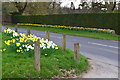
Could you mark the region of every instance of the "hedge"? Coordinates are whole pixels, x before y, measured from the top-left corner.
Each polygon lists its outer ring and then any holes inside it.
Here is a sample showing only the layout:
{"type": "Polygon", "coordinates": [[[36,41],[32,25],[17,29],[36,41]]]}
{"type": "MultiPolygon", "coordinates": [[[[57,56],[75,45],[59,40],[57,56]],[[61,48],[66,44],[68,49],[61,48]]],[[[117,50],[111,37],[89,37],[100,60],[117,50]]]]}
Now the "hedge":
{"type": "Polygon", "coordinates": [[[73,26],[89,27],[96,28],[100,28],[111,29],[115,30],[118,35],[119,31],[119,24],[118,24],[120,20],[117,19],[120,19],[120,13],[82,13],[80,14],[66,14],[50,15],[23,15],[25,16],[21,15],[16,15],[12,17],[13,24],[14,23],[26,23],[45,24],[58,25],[73,26]]]}

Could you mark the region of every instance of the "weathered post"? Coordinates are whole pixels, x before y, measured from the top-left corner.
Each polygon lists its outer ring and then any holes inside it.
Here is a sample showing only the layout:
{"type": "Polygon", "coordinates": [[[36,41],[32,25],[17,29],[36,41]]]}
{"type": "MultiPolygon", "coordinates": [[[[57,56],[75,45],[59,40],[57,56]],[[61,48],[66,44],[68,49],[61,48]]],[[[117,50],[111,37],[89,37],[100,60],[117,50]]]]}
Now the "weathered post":
{"type": "Polygon", "coordinates": [[[39,41],[35,41],[34,54],[34,62],[35,68],[39,73],[40,69],[40,46],[39,41]]]}
{"type": "Polygon", "coordinates": [[[18,26],[15,26],[15,32],[18,32],[18,26]]]}
{"type": "Polygon", "coordinates": [[[30,30],[31,29],[27,28],[27,35],[30,35],[30,30]]]}
{"type": "Polygon", "coordinates": [[[64,33],[62,36],[62,48],[64,52],[66,49],[66,35],[64,33]]]}
{"type": "Polygon", "coordinates": [[[80,61],[80,47],[79,43],[74,43],[74,60],[76,61],[80,61]]]}
{"type": "Polygon", "coordinates": [[[8,27],[5,28],[8,29],[8,27]]]}
{"type": "Polygon", "coordinates": [[[49,31],[46,31],[46,39],[50,40],[50,35],[49,31]]]}

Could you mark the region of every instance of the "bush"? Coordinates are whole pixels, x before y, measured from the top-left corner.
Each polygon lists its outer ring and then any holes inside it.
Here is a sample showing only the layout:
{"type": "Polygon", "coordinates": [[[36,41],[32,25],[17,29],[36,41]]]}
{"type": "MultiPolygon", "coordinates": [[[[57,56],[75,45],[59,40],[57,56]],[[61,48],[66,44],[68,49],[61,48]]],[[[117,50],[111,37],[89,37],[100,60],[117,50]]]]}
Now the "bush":
{"type": "Polygon", "coordinates": [[[19,15],[15,15],[12,20],[13,20],[14,23],[27,23],[44,24],[59,25],[74,26],[89,27],[96,28],[100,28],[111,29],[115,30],[118,35],[118,21],[120,13],[83,13],[81,14],[67,14],[51,15],[31,15],[27,16],[19,15]]]}

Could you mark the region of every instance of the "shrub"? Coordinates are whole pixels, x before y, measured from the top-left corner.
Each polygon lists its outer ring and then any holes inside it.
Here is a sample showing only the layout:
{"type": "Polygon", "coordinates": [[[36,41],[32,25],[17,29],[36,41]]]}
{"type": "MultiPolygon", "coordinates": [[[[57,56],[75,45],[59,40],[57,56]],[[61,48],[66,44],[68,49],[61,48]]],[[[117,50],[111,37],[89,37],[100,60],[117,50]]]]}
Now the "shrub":
{"type": "Polygon", "coordinates": [[[45,24],[58,25],[73,26],[89,27],[94,28],[98,28],[111,29],[115,30],[118,35],[118,22],[120,13],[83,13],[81,14],[67,14],[51,15],[29,15],[27,16],[23,15],[25,16],[21,15],[15,15],[12,19],[14,23],[26,23],[41,24],[45,24]]]}

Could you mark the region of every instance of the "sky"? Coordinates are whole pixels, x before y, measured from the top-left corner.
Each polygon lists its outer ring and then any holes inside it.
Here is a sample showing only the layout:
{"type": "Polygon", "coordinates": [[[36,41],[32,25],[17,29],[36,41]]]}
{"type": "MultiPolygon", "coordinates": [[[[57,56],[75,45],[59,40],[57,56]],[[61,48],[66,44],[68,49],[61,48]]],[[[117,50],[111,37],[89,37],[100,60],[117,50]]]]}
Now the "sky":
{"type": "Polygon", "coordinates": [[[64,2],[60,5],[63,7],[70,7],[71,6],[71,2],[73,2],[75,4],[75,8],[78,8],[80,3],[80,0],[61,0],[61,2],[64,2]]]}
{"type": "MultiPolygon", "coordinates": [[[[77,9],[78,9],[80,2],[82,1],[84,0],[28,0],[26,1],[31,2],[31,1],[34,2],[52,2],[50,1],[62,2],[61,5],[61,7],[66,7],[70,8],[71,4],[71,2],[73,2],[76,10],[77,9]]],[[[108,1],[106,2],[111,1],[116,1],[118,3],[120,0],[85,0],[84,1],[88,2],[88,5],[91,6],[90,2],[91,3],[93,1],[98,1],[96,2],[104,1],[108,1]]],[[[16,1],[25,2],[26,0],[1,0],[0,1],[5,2],[14,1],[12,2],[16,1]]],[[[102,3],[105,4],[105,2],[102,3]]]]}
{"type": "MultiPolygon", "coordinates": [[[[61,5],[61,7],[70,7],[71,6],[71,2],[73,2],[76,10],[77,8],[78,10],[79,5],[81,1],[82,0],[58,0],[62,2],[61,5]]],[[[103,1],[103,3],[104,4],[106,3],[104,1],[108,1],[108,2],[111,1],[115,1],[113,0],[106,0],[102,1],[104,0],[95,0],[98,2],[103,1]]],[[[89,3],[92,1],[93,0],[85,0],[89,3]]],[[[116,0],[117,2],[120,1],[120,0],[116,0]]],[[[90,5],[91,4],[89,4],[89,5],[90,5]]]]}

